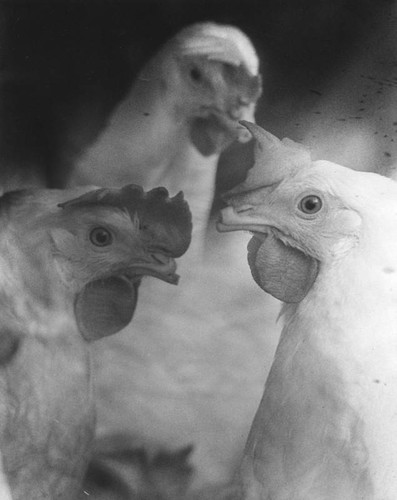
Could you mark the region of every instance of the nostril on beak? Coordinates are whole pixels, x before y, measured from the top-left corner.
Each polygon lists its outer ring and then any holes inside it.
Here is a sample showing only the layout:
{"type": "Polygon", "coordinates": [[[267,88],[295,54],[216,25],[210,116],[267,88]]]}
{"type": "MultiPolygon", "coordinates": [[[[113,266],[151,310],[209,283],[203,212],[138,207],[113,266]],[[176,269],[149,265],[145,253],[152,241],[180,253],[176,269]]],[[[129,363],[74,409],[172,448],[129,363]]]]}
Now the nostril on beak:
{"type": "Polygon", "coordinates": [[[239,207],[236,207],[235,210],[236,213],[240,214],[251,211],[254,207],[255,206],[251,205],[246,204],[239,207]]]}
{"type": "Polygon", "coordinates": [[[149,255],[153,258],[154,261],[165,265],[169,263],[170,259],[171,258],[162,253],[158,252],[154,252],[149,255]]]}

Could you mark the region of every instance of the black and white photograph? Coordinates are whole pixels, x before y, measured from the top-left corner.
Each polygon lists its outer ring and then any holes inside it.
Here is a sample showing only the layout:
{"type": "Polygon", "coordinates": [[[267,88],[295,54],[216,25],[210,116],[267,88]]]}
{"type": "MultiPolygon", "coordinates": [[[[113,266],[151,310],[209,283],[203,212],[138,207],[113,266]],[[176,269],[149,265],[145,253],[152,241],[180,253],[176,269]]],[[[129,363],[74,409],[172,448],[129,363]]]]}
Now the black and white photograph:
{"type": "Polygon", "coordinates": [[[397,500],[397,0],[0,0],[0,500],[397,500]]]}

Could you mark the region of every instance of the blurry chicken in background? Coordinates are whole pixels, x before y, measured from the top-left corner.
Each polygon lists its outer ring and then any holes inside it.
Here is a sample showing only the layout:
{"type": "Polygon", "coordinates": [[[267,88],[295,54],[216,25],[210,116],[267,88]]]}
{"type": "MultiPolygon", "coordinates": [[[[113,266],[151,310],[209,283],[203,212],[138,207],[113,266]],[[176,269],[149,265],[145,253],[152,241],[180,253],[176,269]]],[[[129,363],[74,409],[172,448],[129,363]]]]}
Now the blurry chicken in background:
{"type": "MultiPolygon", "coordinates": [[[[260,367],[267,340],[256,322],[241,322],[241,309],[258,298],[261,311],[267,301],[253,285],[248,269],[229,266],[236,252],[219,237],[211,243],[212,250],[205,252],[206,234],[214,193],[216,169],[220,153],[235,139],[246,142],[248,136],[237,123],[246,116],[254,119],[255,106],[261,92],[258,57],[249,39],[238,28],[205,22],[188,27],[167,43],[142,71],[125,100],[116,108],[104,130],[77,162],[69,183],[90,182],[112,185],[134,179],[147,187],[160,183],[172,191],[183,189],[193,215],[192,245],[181,263],[182,281],[180,291],[162,298],[163,286],[142,286],[142,300],[135,319],[133,334],[126,330],[119,339],[106,341],[95,346],[98,401],[98,434],[103,437],[122,432],[135,436],[137,447],[174,450],[193,444],[192,463],[195,467],[196,485],[229,480],[238,459],[263,384],[260,367]],[[256,370],[246,369],[246,358],[256,370]],[[232,289],[236,282],[241,285],[232,289]]],[[[237,261],[242,263],[240,244],[237,261]]]]}
{"type": "Polygon", "coordinates": [[[143,275],[152,275],[174,285],[178,280],[174,258],[186,252],[191,236],[191,214],[181,194],[169,199],[166,189],[158,188],[146,193],[139,186],[133,185],[119,189],[29,190],[9,192],[0,197],[0,213],[2,218],[0,252],[1,266],[0,295],[1,299],[0,388],[1,467],[0,498],[14,500],[54,498],[65,499],[77,498],[90,453],[95,424],[95,417],[90,356],[88,342],[115,333],[129,323],[135,311],[139,284],[143,275]]]}

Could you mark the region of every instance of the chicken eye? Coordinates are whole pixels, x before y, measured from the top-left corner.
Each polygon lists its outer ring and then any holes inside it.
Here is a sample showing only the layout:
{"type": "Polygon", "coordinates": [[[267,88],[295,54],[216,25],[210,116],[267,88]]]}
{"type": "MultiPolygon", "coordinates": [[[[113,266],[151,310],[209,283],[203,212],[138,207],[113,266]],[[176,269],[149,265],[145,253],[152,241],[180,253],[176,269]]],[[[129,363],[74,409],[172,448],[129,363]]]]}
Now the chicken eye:
{"type": "Polygon", "coordinates": [[[91,243],[96,246],[101,247],[107,246],[111,244],[113,240],[112,233],[111,235],[110,231],[103,227],[97,227],[93,229],[92,229],[89,236],[91,243]]]}
{"type": "Polygon", "coordinates": [[[193,81],[197,82],[201,81],[202,77],[202,75],[198,68],[197,67],[193,67],[190,71],[190,77],[191,77],[193,81]]]}
{"type": "Polygon", "coordinates": [[[299,208],[303,213],[308,214],[314,214],[320,211],[323,205],[321,198],[315,195],[309,195],[302,198],[302,199],[299,203],[299,208]]]}

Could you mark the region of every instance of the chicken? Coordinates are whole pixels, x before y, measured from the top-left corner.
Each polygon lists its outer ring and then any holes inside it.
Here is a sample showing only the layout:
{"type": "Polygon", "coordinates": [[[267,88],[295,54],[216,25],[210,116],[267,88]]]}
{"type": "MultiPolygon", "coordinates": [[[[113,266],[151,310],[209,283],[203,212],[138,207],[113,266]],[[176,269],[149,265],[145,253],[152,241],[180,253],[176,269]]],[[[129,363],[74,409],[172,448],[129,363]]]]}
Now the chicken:
{"type": "Polygon", "coordinates": [[[229,206],[221,214],[220,230],[250,230],[254,235],[248,247],[248,259],[253,277],[262,289],[285,301],[281,314],[284,324],[281,337],[260,405],[250,431],[241,470],[244,499],[260,499],[351,500],[356,499],[391,500],[397,497],[397,445],[394,437],[397,430],[397,338],[396,334],[397,316],[397,184],[392,180],[374,173],[355,171],[327,161],[311,161],[308,150],[288,139],[280,140],[253,124],[245,124],[257,140],[255,163],[245,182],[226,196],[229,206]]]}
{"type": "MultiPolygon", "coordinates": [[[[242,262],[241,245],[226,247],[224,238],[211,233],[211,242],[205,242],[213,198],[216,168],[220,152],[235,138],[243,142],[251,138],[249,133],[237,123],[239,118],[253,119],[256,102],[261,92],[258,58],[249,39],[237,28],[210,23],[188,26],[166,45],[143,70],[132,89],[110,118],[108,126],[80,159],[70,183],[85,182],[115,185],[125,182],[137,182],[148,188],[160,182],[171,191],[182,189],[192,211],[193,223],[192,243],[179,265],[185,278],[179,287],[165,293],[161,283],[144,283],[140,291],[142,300],[131,329],[94,346],[98,400],[98,434],[99,438],[125,434],[136,439],[136,447],[144,447],[150,452],[163,449],[174,451],[193,443],[192,463],[195,467],[195,486],[228,480],[238,462],[263,386],[261,371],[265,339],[257,325],[248,333],[240,312],[257,292],[248,271],[238,268],[234,273],[224,257],[225,252],[233,262],[237,251],[238,262],[242,262]],[[241,282],[241,291],[237,294],[230,292],[235,281],[241,282]],[[252,370],[249,375],[245,367],[247,358],[252,358],[252,370]]],[[[268,301],[258,289],[257,296],[261,305],[268,301]]],[[[262,315],[258,313],[258,324],[263,325],[262,315]]]]}
{"type": "Polygon", "coordinates": [[[119,189],[29,190],[9,192],[0,197],[1,222],[0,265],[0,297],[2,310],[0,356],[0,498],[16,500],[75,499],[80,489],[93,438],[95,417],[91,381],[89,342],[116,332],[130,322],[136,306],[138,286],[143,275],[152,275],[169,283],[178,283],[174,258],[183,254],[189,245],[191,233],[191,214],[181,193],[170,199],[167,190],[159,188],[146,193],[139,186],[131,185],[119,189]]]}

